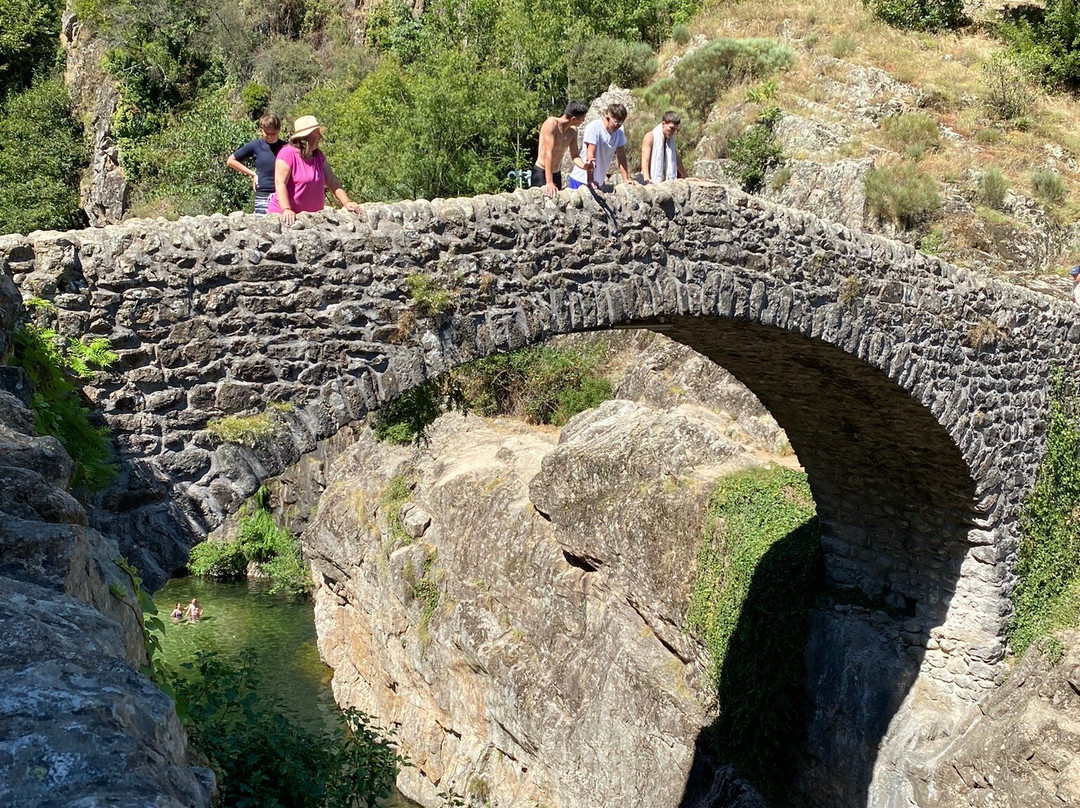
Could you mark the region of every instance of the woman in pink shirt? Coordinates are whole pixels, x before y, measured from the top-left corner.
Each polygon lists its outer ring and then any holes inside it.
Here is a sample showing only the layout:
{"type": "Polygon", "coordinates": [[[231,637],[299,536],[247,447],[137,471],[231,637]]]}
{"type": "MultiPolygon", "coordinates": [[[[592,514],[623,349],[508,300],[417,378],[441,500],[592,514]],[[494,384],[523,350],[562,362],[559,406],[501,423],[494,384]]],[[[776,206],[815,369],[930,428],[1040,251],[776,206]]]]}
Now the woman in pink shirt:
{"type": "Polygon", "coordinates": [[[267,213],[280,213],[287,226],[295,223],[297,212],[317,212],[323,209],[327,187],[346,210],[355,213],[359,212],[359,205],[351,201],[318,146],[325,128],[319,125],[314,116],[303,116],[296,119],[289,144],[279,151],[275,164],[275,191],[269,200],[267,213]]]}

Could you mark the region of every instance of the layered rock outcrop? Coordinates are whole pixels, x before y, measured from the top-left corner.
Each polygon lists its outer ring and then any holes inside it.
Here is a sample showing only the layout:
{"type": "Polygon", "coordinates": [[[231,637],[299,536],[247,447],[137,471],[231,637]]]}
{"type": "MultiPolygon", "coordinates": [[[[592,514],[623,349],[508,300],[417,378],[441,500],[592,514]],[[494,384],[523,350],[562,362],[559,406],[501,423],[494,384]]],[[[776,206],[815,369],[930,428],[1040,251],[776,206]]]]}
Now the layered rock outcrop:
{"type": "MultiPolygon", "coordinates": [[[[321,652],[335,670],[334,689],[339,702],[372,712],[392,727],[415,768],[404,770],[399,784],[407,795],[435,805],[437,791],[453,790],[477,804],[571,808],[602,805],[676,807],[683,795],[699,732],[714,717],[715,691],[702,646],[690,637],[685,623],[708,495],[717,476],[761,461],[729,437],[736,433],[753,447],[739,423],[754,424],[774,442],[779,432],[754,398],[742,391],[747,406],[736,418],[690,403],[672,403],[667,411],[625,400],[614,400],[574,418],[560,434],[508,420],[450,414],[438,419],[422,449],[387,446],[366,435],[334,466],[318,512],[304,539],[317,574],[316,613],[321,652]]],[[[648,383],[637,369],[627,374],[627,387],[691,399],[677,383],[692,375],[653,373],[648,383]]],[[[671,347],[657,342],[647,364],[671,370],[671,347]]],[[[727,376],[714,365],[703,377],[712,381],[727,376]]]]}

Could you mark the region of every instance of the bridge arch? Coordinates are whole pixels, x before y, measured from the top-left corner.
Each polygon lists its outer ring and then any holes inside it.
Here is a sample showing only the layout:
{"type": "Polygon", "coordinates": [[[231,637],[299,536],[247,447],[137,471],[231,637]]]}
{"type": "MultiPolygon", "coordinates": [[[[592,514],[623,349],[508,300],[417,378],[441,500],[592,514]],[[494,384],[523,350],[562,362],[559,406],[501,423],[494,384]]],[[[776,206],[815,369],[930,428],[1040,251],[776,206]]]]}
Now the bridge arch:
{"type": "Polygon", "coordinates": [[[981,278],[914,250],[708,183],[683,181],[595,196],[582,190],[549,201],[537,192],[366,206],[358,217],[328,211],[283,230],[277,219],[239,215],[125,223],[97,230],[0,238],[0,264],[24,292],[54,301],[61,330],[108,336],[122,356],[117,370],[88,389],[112,427],[126,468],[120,486],[107,493],[93,519],[148,568],[166,572],[184,563],[187,549],[259,486],[344,426],[427,379],[463,362],[577,331],[636,326],[659,329],[723,365],[757,394],[787,432],[807,471],[819,509],[830,586],[861,595],[881,633],[893,636],[903,692],[918,671],[959,699],[975,699],[992,683],[1001,659],[1020,503],[1041,458],[1050,369],[1055,363],[1075,372],[1080,330],[1069,307],[1020,288],[981,278]],[[206,428],[213,417],[261,410],[282,403],[275,440],[223,445],[206,428]]]}

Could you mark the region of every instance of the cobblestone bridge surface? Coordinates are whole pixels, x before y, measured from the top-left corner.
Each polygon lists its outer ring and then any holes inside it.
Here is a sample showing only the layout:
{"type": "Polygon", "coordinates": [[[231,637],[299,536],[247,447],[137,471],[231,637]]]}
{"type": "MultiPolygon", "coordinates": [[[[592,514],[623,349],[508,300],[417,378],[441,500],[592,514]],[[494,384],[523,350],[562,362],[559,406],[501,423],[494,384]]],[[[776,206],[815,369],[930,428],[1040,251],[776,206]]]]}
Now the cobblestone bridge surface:
{"type": "Polygon", "coordinates": [[[134,221],[104,229],[0,238],[0,269],[12,276],[24,295],[50,299],[63,332],[109,337],[122,359],[88,389],[116,436],[126,472],[92,517],[157,581],[185,562],[188,549],[259,486],[326,438],[404,391],[462,362],[544,341],[555,334],[635,324],[657,327],[725,366],[757,394],[786,431],[810,478],[823,527],[830,587],[865,605],[864,617],[907,664],[966,700],[991,686],[1004,652],[1002,637],[1017,537],[1017,510],[1041,457],[1050,372],[1055,363],[1075,372],[1080,331],[1070,305],[978,276],[907,248],[707,183],[680,182],[595,197],[583,191],[546,201],[538,192],[365,206],[359,216],[327,211],[284,229],[275,217],[221,216],[166,221],[134,221]],[[206,428],[212,419],[266,412],[274,433],[250,446],[223,442],[206,428]],[[440,308],[429,287],[445,292],[450,305],[440,308]]]}

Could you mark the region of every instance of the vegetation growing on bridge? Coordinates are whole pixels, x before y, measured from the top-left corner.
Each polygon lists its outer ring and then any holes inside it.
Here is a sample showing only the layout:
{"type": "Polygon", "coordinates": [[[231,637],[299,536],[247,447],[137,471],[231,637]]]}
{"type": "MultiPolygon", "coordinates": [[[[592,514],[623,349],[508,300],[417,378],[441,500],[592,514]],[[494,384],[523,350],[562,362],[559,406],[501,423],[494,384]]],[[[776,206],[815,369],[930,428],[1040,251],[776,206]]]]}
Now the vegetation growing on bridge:
{"type": "Polygon", "coordinates": [[[809,610],[817,594],[822,576],[820,541],[814,503],[804,473],[776,467],[744,471],[721,479],[712,493],[706,516],[706,532],[698,553],[697,573],[687,618],[694,635],[704,642],[710,653],[720,709],[719,719],[706,731],[711,748],[721,762],[729,763],[772,801],[789,786],[796,749],[804,732],[803,690],[805,645],[809,629],[809,610]]]}
{"type": "Polygon", "coordinates": [[[486,416],[506,415],[523,418],[532,423],[561,426],[578,413],[596,406],[612,396],[611,383],[601,374],[606,354],[602,347],[584,349],[543,345],[505,354],[499,354],[462,366],[403,395],[397,400],[375,414],[371,422],[376,437],[389,442],[404,445],[418,439],[426,428],[442,413],[454,409],[486,416]]]}
{"type": "Polygon", "coordinates": [[[56,436],[75,463],[75,473],[72,483],[72,489],[92,492],[100,490],[115,478],[117,472],[113,459],[110,433],[106,427],[93,425],[91,415],[79,391],[78,382],[91,378],[96,371],[106,369],[116,358],[107,339],[99,338],[86,342],[60,335],[54,330],[27,323],[13,333],[13,362],[26,370],[34,387],[32,406],[35,418],[35,428],[38,434],[56,436]]]}
{"type": "Polygon", "coordinates": [[[1025,503],[1021,518],[1022,539],[1018,557],[1018,582],[1012,596],[1015,613],[1009,632],[1009,639],[1013,652],[1020,656],[1035,641],[1058,628],[1080,624],[1080,429],[1076,420],[1080,414],[1080,400],[1075,382],[1059,371],[1053,377],[1047,429],[1047,451],[1037,475],[1035,484],[1025,503]]]}

